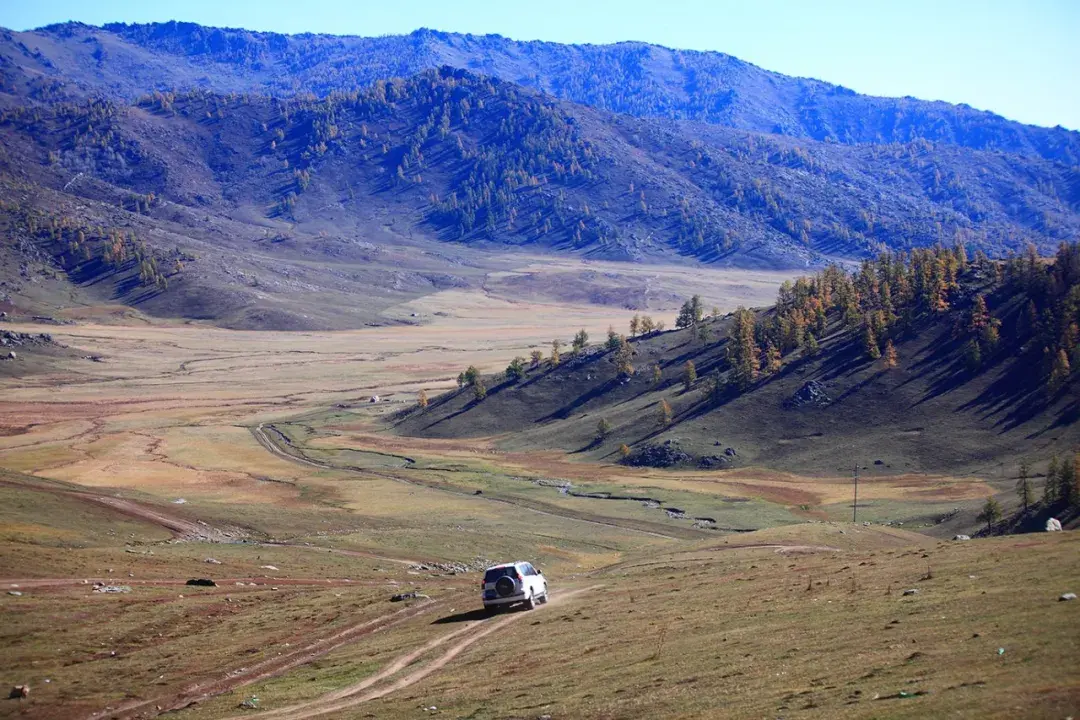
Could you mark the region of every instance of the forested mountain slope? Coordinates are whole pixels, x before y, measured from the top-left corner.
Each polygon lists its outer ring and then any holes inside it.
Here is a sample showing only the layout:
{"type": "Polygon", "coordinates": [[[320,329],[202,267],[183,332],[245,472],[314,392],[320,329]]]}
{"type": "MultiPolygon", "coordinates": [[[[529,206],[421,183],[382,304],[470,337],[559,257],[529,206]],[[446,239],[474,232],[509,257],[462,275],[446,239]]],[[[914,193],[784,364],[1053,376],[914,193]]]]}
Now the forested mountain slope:
{"type": "MultiPolygon", "coordinates": [[[[744,120],[735,100],[723,114],[680,110],[656,100],[637,105],[649,92],[616,92],[657,81],[646,64],[631,72],[627,46],[577,48],[428,32],[378,39],[272,35],[177,24],[94,28],[70,23],[28,33],[0,33],[0,191],[3,258],[22,277],[0,278],[3,302],[30,287],[26,268],[38,262],[47,281],[72,284],[71,293],[139,307],[158,315],[207,319],[241,327],[355,327],[387,306],[440,288],[478,286],[483,274],[475,263],[466,269],[461,254],[516,248],[640,262],[699,262],[738,267],[799,268],[946,243],[1001,257],[1032,244],[1045,255],[1080,231],[1080,171],[1071,153],[1075,133],[1022,126],[988,116],[986,132],[959,134],[934,120],[935,131],[885,132],[863,143],[858,132],[842,138],[744,120]],[[357,292],[374,303],[341,302],[357,292]],[[590,68],[587,81],[567,81],[590,68]]],[[[766,77],[770,87],[796,82],[713,53],[700,56],[739,69],[716,77],[766,77]]],[[[865,122],[877,122],[872,98],[854,112],[865,122]]],[[[707,94],[702,74],[682,102],[707,94]]],[[[951,108],[953,120],[966,122],[966,109],[951,108]]],[[[747,108],[773,107],[756,96],[747,108]]],[[[671,51],[645,47],[650,58],[671,51]]]]}
{"type": "Polygon", "coordinates": [[[114,201],[123,208],[153,216],[156,200],[236,217],[240,211],[340,235],[359,232],[365,209],[375,206],[411,222],[435,239],[482,245],[529,245],[634,260],[681,255],[710,262],[799,267],[827,255],[858,255],[955,241],[998,255],[1031,241],[1047,252],[1080,228],[1080,186],[1076,171],[1046,160],[918,142],[885,146],[847,146],[763,135],[707,125],[634,119],[563,103],[513,84],[444,67],[354,93],[280,99],[199,92],[146,94],[129,106],[106,100],[19,106],[0,113],[0,132],[5,132],[9,175],[67,192],[87,193],[92,183],[70,183],[77,174],[110,185],[114,201]]]}
{"type": "Polygon", "coordinates": [[[149,90],[199,87],[216,91],[283,95],[309,91],[321,95],[367,87],[377,80],[412,75],[424,69],[449,65],[533,87],[572,102],[636,116],[688,119],[754,131],[849,144],[892,144],[923,139],[938,143],[1042,157],[1073,165],[1080,164],[1080,133],[1029,126],[965,106],[907,98],[868,97],[831,83],[776,74],[722,53],[686,51],[633,42],[610,45],[565,45],[547,42],[519,42],[495,35],[479,36],[419,30],[409,35],[373,38],[305,34],[292,36],[172,22],[146,25],[110,24],[100,28],[73,23],[56,25],[25,33],[5,33],[0,42],[2,63],[30,68],[45,80],[60,80],[88,92],[101,91],[131,99],[149,90]]]}

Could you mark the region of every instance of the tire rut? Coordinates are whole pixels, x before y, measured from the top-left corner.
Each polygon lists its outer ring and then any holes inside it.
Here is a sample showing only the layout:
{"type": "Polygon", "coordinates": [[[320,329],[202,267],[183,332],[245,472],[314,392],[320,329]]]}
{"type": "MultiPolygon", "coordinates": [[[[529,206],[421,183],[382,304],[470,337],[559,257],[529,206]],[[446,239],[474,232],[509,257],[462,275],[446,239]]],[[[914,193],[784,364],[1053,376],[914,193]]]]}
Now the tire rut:
{"type": "MultiPolygon", "coordinates": [[[[232,717],[227,720],[241,720],[245,718],[255,718],[259,720],[302,720],[348,709],[385,696],[415,684],[440,670],[476,642],[525,617],[531,617],[533,613],[520,611],[495,620],[480,620],[469,623],[464,627],[434,638],[419,648],[400,656],[375,675],[356,684],[333,692],[311,701],[269,711],[255,715],[249,714],[232,717]],[[432,650],[454,639],[458,640],[441,655],[419,668],[380,687],[374,687],[385,681],[389,680],[432,650]]],[[[554,597],[537,610],[541,612],[550,605],[560,604],[576,596],[603,587],[596,585],[567,592],[554,597]]]]}
{"type": "Polygon", "coordinates": [[[168,697],[133,701],[91,714],[86,720],[105,717],[115,720],[143,720],[181,709],[250,684],[281,675],[371,634],[393,627],[430,611],[440,605],[441,601],[428,601],[362,622],[284,654],[261,661],[251,666],[231,671],[218,679],[193,684],[168,697]]]}

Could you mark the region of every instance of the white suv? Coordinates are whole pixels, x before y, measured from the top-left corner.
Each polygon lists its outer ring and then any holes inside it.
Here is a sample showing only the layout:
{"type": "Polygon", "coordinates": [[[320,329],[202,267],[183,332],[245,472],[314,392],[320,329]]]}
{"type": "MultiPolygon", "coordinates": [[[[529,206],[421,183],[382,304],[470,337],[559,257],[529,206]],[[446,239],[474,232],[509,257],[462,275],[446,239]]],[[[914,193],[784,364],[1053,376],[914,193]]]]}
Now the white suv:
{"type": "Polygon", "coordinates": [[[538,604],[546,603],[548,599],[548,591],[545,576],[528,562],[517,562],[492,566],[486,570],[482,584],[482,598],[485,610],[490,613],[496,612],[502,607],[517,603],[523,603],[526,609],[531,610],[538,604]]]}

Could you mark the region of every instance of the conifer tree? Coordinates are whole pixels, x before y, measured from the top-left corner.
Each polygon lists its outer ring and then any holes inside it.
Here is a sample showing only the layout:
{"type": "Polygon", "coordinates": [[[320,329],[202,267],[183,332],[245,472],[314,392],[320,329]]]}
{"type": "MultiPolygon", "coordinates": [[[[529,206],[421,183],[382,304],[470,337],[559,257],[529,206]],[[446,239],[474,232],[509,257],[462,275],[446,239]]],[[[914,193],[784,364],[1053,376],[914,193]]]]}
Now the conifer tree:
{"type": "Polygon", "coordinates": [[[525,359],[521,357],[515,357],[510,363],[506,369],[506,377],[512,382],[517,382],[524,378],[526,373],[525,366],[525,359]]]}
{"type": "Polygon", "coordinates": [[[1051,395],[1055,394],[1065,383],[1071,373],[1071,369],[1068,357],[1064,349],[1059,349],[1055,356],[1051,372],[1047,386],[1048,390],[1051,395]]]}
{"type": "Polygon", "coordinates": [[[735,312],[735,324],[731,338],[728,343],[728,361],[731,366],[734,383],[740,390],[744,390],[757,380],[759,369],[759,352],[755,337],[755,318],[754,313],[740,306],[735,312]]]}
{"type": "Polygon", "coordinates": [[[578,332],[573,339],[572,344],[572,351],[575,356],[581,352],[588,344],[589,337],[587,331],[583,328],[578,331],[578,332]]]}
{"type": "Polygon", "coordinates": [[[1030,466],[1026,459],[1020,462],[1016,487],[1017,494],[1022,504],[1024,512],[1028,509],[1033,500],[1033,490],[1030,478],[1030,466]]]}
{"type": "Polygon", "coordinates": [[[1047,506],[1052,506],[1057,502],[1059,485],[1058,483],[1059,467],[1059,462],[1057,457],[1053,456],[1049,462],[1044,486],[1043,501],[1047,506]]]}
{"type": "Polygon", "coordinates": [[[641,327],[641,320],[640,315],[636,314],[630,319],[629,327],[630,337],[636,337],[641,327]]]}
{"type": "Polygon", "coordinates": [[[1080,499],[1080,495],[1077,485],[1078,480],[1077,459],[1075,455],[1066,457],[1059,467],[1057,482],[1058,488],[1056,493],[1058,500],[1069,506],[1075,505],[1080,499]]]}
{"type": "Polygon", "coordinates": [[[888,369],[893,369],[897,367],[898,363],[897,353],[894,345],[891,339],[887,340],[883,357],[885,366],[888,369]]]}
{"type": "Polygon", "coordinates": [[[474,397],[477,402],[481,401],[486,398],[487,392],[486,387],[481,377],[477,379],[472,385],[474,393],[474,397]]]}
{"type": "Polygon", "coordinates": [[[620,337],[618,346],[615,357],[616,372],[619,379],[628,379],[634,374],[635,370],[632,360],[634,353],[633,349],[625,337],[620,337]]]}
{"type": "Polygon", "coordinates": [[[541,365],[543,358],[543,352],[539,350],[533,350],[530,354],[530,360],[532,368],[537,368],[541,365]]]}
{"type": "Polygon", "coordinates": [[[598,442],[602,442],[610,435],[612,428],[610,423],[606,419],[602,418],[598,422],[597,426],[596,439],[598,442]]]}
{"type": "Polygon", "coordinates": [[[620,444],[619,451],[620,455],[623,459],[627,458],[630,454],[630,450],[629,446],[625,444],[620,444]]]}
{"type": "Polygon", "coordinates": [[[562,342],[555,338],[552,342],[552,348],[550,358],[551,365],[555,367],[559,366],[561,362],[560,348],[562,347],[562,342]]]}
{"type": "Polygon", "coordinates": [[[662,380],[662,370],[660,365],[657,363],[652,365],[652,383],[654,386],[659,385],[662,380]]]}
{"type": "Polygon", "coordinates": [[[992,533],[994,524],[1001,520],[1002,516],[1002,511],[1000,505],[994,497],[990,495],[987,499],[977,519],[987,523],[988,533],[992,533]]]}
{"type": "Polygon", "coordinates": [[[687,360],[682,373],[682,380],[684,388],[684,392],[689,392],[693,384],[697,378],[696,368],[692,360],[687,360]]]}
{"type": "Polygon", "coordinates": [[[975,372],[981,368],[983,360],[981,348],[978,342],[973,339],[967,343],[965,351],[965,361],[970,372],[975,372]]]}
{"type": "Polygon", "coordinates": [[[769,375],[773,375],[779,372],[782,366],[782,357],[778,348],[770,342],[766,345],[765,356],[765,372],[769,375]]]}
{"type": "Polygon", "coordinates": [[[669,402],[665,399],[661,399],[658,404],[658,417],[659,423],[662,427],[666,427],[671,424],[673,417],[673,412],[669,402]]]}
{"type": "Polygon", "coordinates": [[[881,352],[870,321],[868,320],[865,325],[864,329],[863,338],[864,346],[867,357],[871,360],[876,360],[880,358],[881,352]]]}
{"type": "Polygon", "coordinates": [[[609,326],[607,336],[606,347],[608,351],[615,351],[619,349],[620,343],[620,337],[614,330],[613,326],[609,326]]]}

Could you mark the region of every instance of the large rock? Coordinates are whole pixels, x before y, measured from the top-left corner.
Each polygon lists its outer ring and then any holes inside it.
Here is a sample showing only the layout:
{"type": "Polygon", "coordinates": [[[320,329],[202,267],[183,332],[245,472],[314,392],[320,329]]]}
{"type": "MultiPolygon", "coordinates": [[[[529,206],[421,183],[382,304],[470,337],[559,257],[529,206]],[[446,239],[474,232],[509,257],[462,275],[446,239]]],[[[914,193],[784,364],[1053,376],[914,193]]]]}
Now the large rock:
{"type": "Polygon", "coordinates": [[[807,382],[785,402],[785,406],[791,409],[811,407],[825,407],[831,404],[832,400],[828,393],[824,384],[815,380],[811,380],[807,382]]]}
{"type": "Polygon", "coordinates": [[[16,685],[11,689],[9,696],[10,699],[20,699],[28,697],[30,692],[30,685],[16,685]]]}
{"type": "Polygon", "coordinates": [[[1048,532],[1062,531],[1062,526],[1060,521],[1056,518],[1049,518],[1046,523],[1045,530],[1048,532]]]}
{"type": "Polygon", "coordinates": [[[692,462],[693,458],[688,454],[681,450],[677,441],[673,440],[667,440],[662,443],[648,443],[634,449],[624,461],[627,465],[664,468],[692,462]]]}

